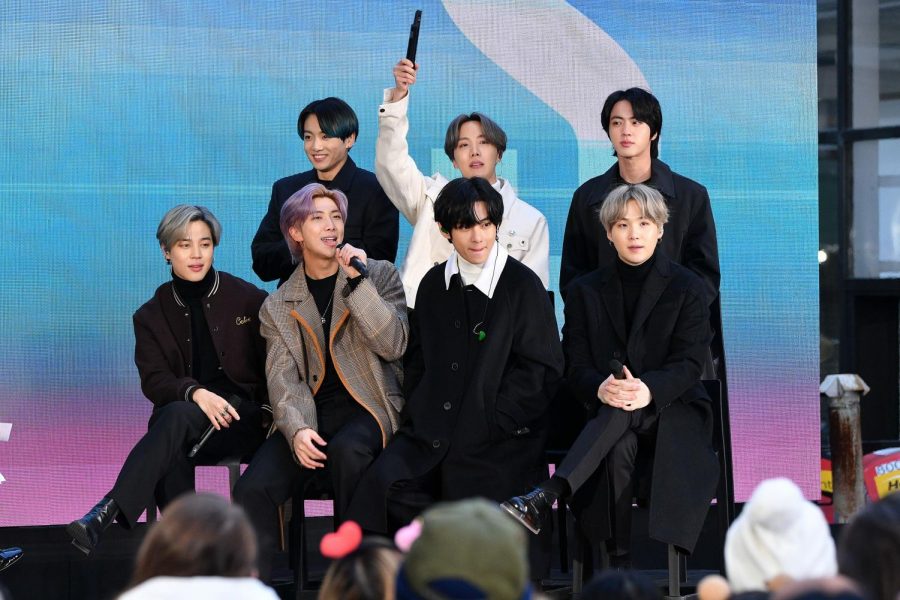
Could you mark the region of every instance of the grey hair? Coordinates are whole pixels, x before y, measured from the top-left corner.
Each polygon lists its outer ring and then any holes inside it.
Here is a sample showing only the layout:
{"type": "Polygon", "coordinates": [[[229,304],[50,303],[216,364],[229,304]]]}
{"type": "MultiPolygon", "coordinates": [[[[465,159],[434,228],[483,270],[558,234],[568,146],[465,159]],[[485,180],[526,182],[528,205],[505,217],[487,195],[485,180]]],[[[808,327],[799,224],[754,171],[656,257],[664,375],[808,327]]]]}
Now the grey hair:
{"type": "Polygon", "coordinates": [[[626,214],[628,201],[633,200],[637,203],[641,211],[641,215],[653,221],[661,231],[668,221],[669,211],[664,197],[659,191],[645,184],[622,184],[613,189],[606,197],[600,209],[599,214],[600,221],[605,230],[609,232],[614,224],[626,214]]]}
{"type": "Polygon", "coordinates": [[[161,246],[168,252],[180,240],[184,238],[187,229],[193,221],[204,221],[209,227],[214,247],[218,245],[221,237],[221,224],[207,207],[183,204],[173,207],[163,217],[158,226],[156,236],[161,246]]]}

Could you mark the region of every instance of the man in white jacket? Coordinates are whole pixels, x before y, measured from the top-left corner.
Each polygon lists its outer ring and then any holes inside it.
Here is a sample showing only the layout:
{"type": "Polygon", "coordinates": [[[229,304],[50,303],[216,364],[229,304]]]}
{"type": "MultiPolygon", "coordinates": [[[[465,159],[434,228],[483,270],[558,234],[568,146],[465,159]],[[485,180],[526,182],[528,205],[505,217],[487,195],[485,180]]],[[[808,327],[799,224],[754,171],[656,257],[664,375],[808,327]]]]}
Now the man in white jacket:
{"type": "MultiPolygon", "coordinates": [[[[407,142],[409,86],[415,83],[417,66],[403,58],[393,69],[395,87],[384,90],[384,102],[379,109],[379,129],[376,149],[375,174],[388,197],[414,228],[401,273],[408,306],[414,309],[418,284],[428,270],[447,259],[453,248],[442,235],[434,219],[433,206],[438,194],[449,181],[438,172],[430,177],[423,174],[410,156],[407,142]]],[[[496,176],[496,168],[506,148],[506,134],[498,125],[481,113],[459,115],[448,126],[444,147],[447,155],[466,178],[481,177],[488,180],[503,198],[504,210],[502,225],[498,230],[498,240],[509,254],[533,270],[540,278],[545,287],[549,287],[549,235],[547,221],[542,213],[519,198],[509,182],[496,176]]]]}

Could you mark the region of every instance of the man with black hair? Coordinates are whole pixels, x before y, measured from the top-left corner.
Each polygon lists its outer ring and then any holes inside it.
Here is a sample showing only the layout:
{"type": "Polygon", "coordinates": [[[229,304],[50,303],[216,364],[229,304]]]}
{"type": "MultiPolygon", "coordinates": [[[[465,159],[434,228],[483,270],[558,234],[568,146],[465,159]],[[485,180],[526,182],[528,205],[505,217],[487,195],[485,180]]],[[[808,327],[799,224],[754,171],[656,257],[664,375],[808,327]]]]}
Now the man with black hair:
{"type": "Polygon", "coordinates": [[[671,259],[695,272],[703,280],[710,305],[718,298],[720,276],[715,226],[708,193],[705,187],[672,171],[669,166],[658,158],[658,148],[662,125],[662,112],[658,100],[648,91],[638,88],[615,91],[607,98],[601,113],[601,123],[612,143],[617,161],[608,171],[587,181],[576,190],[572,200],[565,230],[559,283],[561,294],[565,298],[570,284],[574,279],[615,262],[616,252],[607,242],[601,228],[597,226],[598,212],[608,192],[618,185],[644,183],[660,191],[665,198],[671,215],[661,247],[671,259]]]}
{"type": "Polygon", "coordinates": [[[313,169],[283,178],[274,183],[268,209],[251,244],[252,268],[262,281],[279,280],[279,286],[289,278],[295,267],[289,250],[279,226],[281,208],[289,197],[309,183],[321,183],[328,188],[341,190],[349,200],[347,220],[345,224],[345,241],[365,251],[370,258],[393,262],[396,258],[399,236],[399,213],[387,197],[372,172],[358,168],[348,153],[356,141],[359,129],[357,115],[347,103],[335,96],[310,102],[300,113],[297,125],[298,134],[303,141],[304,149],[313,169]]]}
{"type": "Polygon", "coordinates": [[[366,473],[351,502],[348,514],[368,531],[386,533],[406,524],[434,502],[481,496],[500,501],[513,490],[523,490],[546,475],[543,452],[547,431],[547,409],[564,364],[554,312],[539,276],[512,257],[496,239],[503,214],[503,199],[487,180],[475,177],[455,179],[442,188],[433,209],[440,234],[452,248],[449,258],[426,273],[418,287],[419,301],[411,319],[411,339],[418,340],[418,350],[406,353],[404,379],[407,401],[400,430],[366,473]]]}

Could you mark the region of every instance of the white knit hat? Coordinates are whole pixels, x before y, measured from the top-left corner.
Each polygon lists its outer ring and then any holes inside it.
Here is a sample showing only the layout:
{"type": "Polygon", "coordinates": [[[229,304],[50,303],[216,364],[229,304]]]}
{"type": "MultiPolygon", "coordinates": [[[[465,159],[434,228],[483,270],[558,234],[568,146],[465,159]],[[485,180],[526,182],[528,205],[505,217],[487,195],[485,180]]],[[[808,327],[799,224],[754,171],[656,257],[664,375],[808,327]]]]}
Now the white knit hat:
{"type": "Polygon", "coordinates": [[[827,523],[820,509],[802,497],[801,490],[787,478],[776,478],[760,482],[741,513],[728,530],[725,545],[726,571],[734,593],[766,590],[766,583],[779,575],[786,575],[796,580],[836,575],[837,571],[834,543],[827,523]]]}

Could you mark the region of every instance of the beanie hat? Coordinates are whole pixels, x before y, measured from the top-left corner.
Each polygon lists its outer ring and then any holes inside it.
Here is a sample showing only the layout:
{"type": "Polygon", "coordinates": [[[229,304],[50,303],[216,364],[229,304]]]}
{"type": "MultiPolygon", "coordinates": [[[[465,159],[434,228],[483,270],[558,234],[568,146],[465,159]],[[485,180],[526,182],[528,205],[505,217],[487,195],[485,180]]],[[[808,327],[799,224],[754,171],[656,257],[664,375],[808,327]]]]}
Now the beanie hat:
{"type": "Polygon", "coordinates": [[[421,533],[412,545],[398,574],[396,595],[399,600],[435,600],[458,599],[512,600],[528,599],[531,595],[527,557],[527,543],[521,526],[504,514],[496,504],[482,499],[472,499],[458,502],[438,504],[423,514],[421,533]]]}
{"type": "Polygon", "coordinates": [[[788,478],[776,478],[760,482],[741,513],[728,530],[725,545],[725,560],[728,579],[734,592],[765,590],[767,583],[779,575],[786,575],[796,580],[836,575],[837,571],[834,543],[827,523],[820,509],[804,498],[799,488],[788,478]]]}

